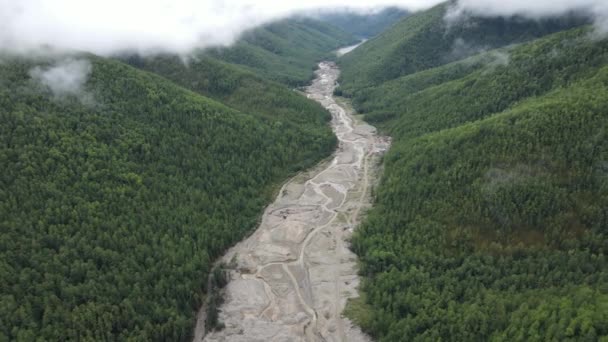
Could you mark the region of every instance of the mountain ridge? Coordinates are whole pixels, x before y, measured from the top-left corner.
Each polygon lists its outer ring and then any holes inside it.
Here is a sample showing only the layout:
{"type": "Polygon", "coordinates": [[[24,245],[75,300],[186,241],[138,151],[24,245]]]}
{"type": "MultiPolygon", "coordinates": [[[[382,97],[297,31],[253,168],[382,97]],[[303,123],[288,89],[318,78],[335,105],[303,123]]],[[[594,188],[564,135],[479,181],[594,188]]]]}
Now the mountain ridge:
{"type": "MultiPolygon", "coordinates": [[[[329,115],[322,107],[265,75],[205,55],[189,67],[176,56],[103,58],[89,54],[70,54],[56,57],[3,57],[0,66],[0,163],[6,167],[0,180],[1,271],[3,282],[0,288],[0,340],[138,340],[161,341],[191,340],[197,309],[209,298],[217,296],[206,282],[215,259],[254,228],[263,209],[283,180],[329,156],[337,142],[328,125],[329,115]]],[[[327,54],[348,35],[332,38],[330,33],[327,42],[302,60],[312,75],[313,55],[327,54]]],[[[301,73],[299,80],[303,81],[310,76],[301,73]]]]}
{"type": "MultiPolygon", "coordinates": [[[[375,204],[353,238],[352,247],[359,256],[364,279],[361,299],[349,303],[346,314],[380,342],[423,339],[456,341],[469,340],[597,340],[608,335],[605,324],[608,293],[604,285],[608,276],[606,259],[608,204],[608,183],[603,170],[608,151],[604,137],[608,127],[607,108],[608,39],[593,39],[590,26],[575,26],[544,35],[515,44],[508,38],[500,49],[476,52],[472,57],[422,66],[397,77],[361,79],[356,63],[378,57],[373,39],[339,62],[345,66],[340,92],[349,97],[365,119],[393,138],[393,144],[385,159],[383,180],[376,190],[375,204]]],[[[411,25],[433,16],[443,21],[436,8],[403,20],[411,25]]],[[[433,40],[410,43],[410,49],[434,49],[433,40]]],[[[479,31],[492,29],[480,25],[479,31]]],[[[407,56],[395,63],[408,61],[407,56]]],[[[391,58],[381,63],[393,63],[391,58]]]]}

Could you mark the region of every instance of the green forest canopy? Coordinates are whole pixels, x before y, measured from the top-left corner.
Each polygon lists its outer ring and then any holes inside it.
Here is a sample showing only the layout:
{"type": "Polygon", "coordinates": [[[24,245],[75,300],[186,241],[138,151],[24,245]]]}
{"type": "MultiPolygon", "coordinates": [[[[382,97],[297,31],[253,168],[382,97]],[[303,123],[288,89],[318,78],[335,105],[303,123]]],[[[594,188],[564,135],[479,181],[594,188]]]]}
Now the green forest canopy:
{"type": "MultiPolygon", "coordinates": [[[[329,114],[319,105],[271,80],[281,74],[232,64],[204,55],[190,69],[173,56],[145,59],[125,58],[130,64],[166,76],[168,80],[113,60],[87,55],[71,57],[91,62],[92,72],[81,94],[56,96],[29,76],[34,67],[51,67],[57,62],[51,59],[25,60],[4,57],[0,67],[0,162],[4,167],[0,182],[0,273],[0,341],[67,340],[118,340],[167,341],[190,340],[196,312],[205,297],[207,276],[215,259],[254,228],[258,218],[279,183],[297,171],[311,166],[331,153],[337,143],[328,125],[329,114]]],[[[303,82],[311,76],[315,61],[351,37],[334,28],[325,34],[327,41],[302,58],[292,55],[301,49],[297,43],[275,59],[288,66],[293,58],[302,64],[293,73],[297,82],[303,82]]],[[[327,26],[286,23],[295,35],[316,39],[327,26]]]]}
{"type": "Polygon", "coordinates": [[[586,18],[574,15],[540,20],[530,20],[522,18],[482,17],[468,17],[462,21],[448,22],[445,18],[449,3],[443,3],[426,11],[417,12],[395,24],[351,53],[341,58],[340,64],[343,70],[341,85],[345,92],[365,86],[374,86],[393,79],[438,66],[495,48],[528,41],[547,34],[574,27],[586,22],[586,18]]]}
{"type": "MultiPolygon", "coordinates": [[[[557,33],[531,42],[482,53],[460,61],[421,66],[390,77],[361,73],[354,63],[377,58],[374,39],[344,59],[344,86],[338,91],[350,96],[365,118],[393,137],[393,147],[385,158],[385,173],[376,193],[376,202],[364,224],[356,232],[351,245],[361,259],[362,299],[349,304],[348,315],[380,341],[428,340],[475,341],[597,340],[608,335],[608,265],[606,261],[608,216],[608,41],[594,39],[584,27],[557,33]]],[[[418,54],[434,47],[432,39],[407,42],[402,49],[418,54]]],[[[416,26],[426,15],[434,15],[435,9],[409,18],[395,26],[416,26]]],[[[380,36],[384,46],[397,41],[397,37],[380,36]]],[[[478,31],[492,31],[492,26],[480,26],[478,31]]],[[[498,45],[512,44],[509,40],[498,45]]]]}
{"type": "Polygon", "coordinates": [[[232,46],[227,48],[219,48],[204,51],[200,54],[210,56],[220,60],[241,66],[263,77],[292,86],[300,86],[308,84],[312,77],[317,63],[322,60],[334,58],[333,51],[341,47],[353,44],[358,41],[353,35],[329,24],[318,20],[303,18],[295,18],[272,23],[245,33],[241,39],[232,46]]]}

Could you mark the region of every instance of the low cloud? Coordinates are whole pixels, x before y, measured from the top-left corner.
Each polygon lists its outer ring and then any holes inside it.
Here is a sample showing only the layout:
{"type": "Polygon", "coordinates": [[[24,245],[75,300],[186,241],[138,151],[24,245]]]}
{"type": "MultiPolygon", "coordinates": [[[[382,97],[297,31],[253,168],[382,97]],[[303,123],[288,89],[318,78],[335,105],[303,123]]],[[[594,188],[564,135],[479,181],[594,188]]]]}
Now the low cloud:
{"type": "Polygon", "coordinates": [[[477,45],[466,41],[461,37],[455,39],[450,52],[446,59],[448,61],[460,60],[464,63],[469,63],[476,64],[481,62],[491,68],[502,66],[507,66],[510,62],[511,58],[507,48],[493,50],[490,47],[477,45]],[[478,54],[480,58],[467,58],[478,54]]]}
{"type": "Polygon", "coordinates": [[[597,13],[599,14],[607,9],[605,0],[511,0],[507,1],[501,0],[459,0],[456,5],[457,9],[469,11],[477,15],[506,16],[518,15],[531,18],[538,18],[563,15],[573,11],[582,11],[590,13],[597,13]]]}
{"type": "Polygon", "coordinates": [[[449,58],[451,60],[458,60],[463,59],[470,56],[485,52],[489,49],[485,46],[479,46],[468,42],[461,38],[456,38],[453,43],[449,58]]]}
{"type": "Polygon", "coordinates": [[[0,52],[28,54],[34,51],[68,51],[72,50],[92,52],[101,55],[109,55],[122,52],[134,52],[142,54],[161,52],[187,53],[196,48],[231,44],[244,31],[269,22],[296,14],[318,10],[345,7],[361,10],[372,10],[385,6],[396,6],[412,10],[425,9],[442,1],[440,0],[286,0],[282,1],[258,0],[91,0],[84,1],[63,0],[0,0],[0,52]]]}
{"type": "Polygon", "coordinates": [[[446,15],[447,22],[450,22],[469,15],[482,16],[519,16],[532,19],[540,19],[550,17],[555,17],[575,12],[590,16],[594,21],[599,32],[604,33],[608,33],[608,0],[495,0],[458,0],[451,8],[446,15]]]}
{"type": "MultiPolygon", "coordinates": [[[[335,9],[348,9],[360,12],[372,12],[384,7],[393,6],[412,11],[425,9],[443,2],[443,0],[292,0],[279,1],[263,0],[89,0],[85,1],[65,0],[0,0],[0,53],[23,54],[75,51],[84,51],[106,56],[124,52],[146,54],[165,52],[186,54],[198,48],[231,44],[245,31],[272,21],[303,13],[313,13],[335,9]]],[[[608,33],[608,0],[458,0],[452,8],[449,16],[459,16],[467,13],[484,16],[507,16],[518,15],[531,18],[539,18],[564,14],[573,11],[580,11],[593,17],[600,32],[608,33]]]]}
{"type": "Polygon", "coordinates": [[[489,64],[494,67],[501,66],[507,66],[510,62],[510,54],[503,50],[496,50],[490,52],[489,55],[492,59],[492,60],[489,64]]]}
{"type": "Polygon", "coordinates": [[[82,103],[90,103],[93,97],[85,91],[84,87],[92,70],[92,65],[87,59],[78,59],[68,58],[61,60],[52,66],[46,67],[34,67],[29,73],[33,80],[50,90],[55,98],[62,99],[70,96],[77,97],[82,103]]]}

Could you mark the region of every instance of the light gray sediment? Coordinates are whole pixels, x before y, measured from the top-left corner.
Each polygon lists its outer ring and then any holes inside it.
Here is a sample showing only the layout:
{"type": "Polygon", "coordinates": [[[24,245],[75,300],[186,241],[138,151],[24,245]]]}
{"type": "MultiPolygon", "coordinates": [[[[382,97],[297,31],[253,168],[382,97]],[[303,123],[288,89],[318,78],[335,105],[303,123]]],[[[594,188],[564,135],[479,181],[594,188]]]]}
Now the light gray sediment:
{"type": "MultiPolygon", "coordinates": [[[[207,333],[204,341],[369,341],[368,337],[341,315],[348,299],[356,297],[359,283],[356,266],[356,256],[349,250],[347,241],[358,223],[362,208],[368,207],[370,202],[370,188],[375,181],[378,160],[390,145],[389,139],[376,134],[375,128],[355,119],[352,113],[337,103],[333,96],[340,70],[332,62],[319,63],[315,81],[305,90],[308,97],[320,103],[331,112],[333,129],[340,143],[331,162],[322,164],[313,170],[296,177],[284,185],[274,203],[267,207],[259,227],[252,235],[232,248],[223,258],[224,262],[236,261],[236,266],[230,273],[230,280],[225,290],[225,303],[221,306],[220,319],[225,325],[225,330],[207,333]]],[[[196,340],[204,338],[197,332],[196,340]]]]}

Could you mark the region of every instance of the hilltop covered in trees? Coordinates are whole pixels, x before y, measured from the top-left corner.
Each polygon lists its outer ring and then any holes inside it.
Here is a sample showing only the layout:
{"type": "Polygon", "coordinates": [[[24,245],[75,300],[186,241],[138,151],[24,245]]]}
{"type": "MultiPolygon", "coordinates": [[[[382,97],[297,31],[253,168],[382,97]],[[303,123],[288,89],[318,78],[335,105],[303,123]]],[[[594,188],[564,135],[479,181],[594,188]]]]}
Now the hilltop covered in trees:
{"type": "MultiPolygon", "coordinates": [[[[441,31],[442,6],[409,18],[345,58],[342,92],[350,97],[366,119],[393,137],[394,145],[385,158],[385,175],[376,192],[376,204],[354,237],[351,245],[361,258],[361,273],[365,277],[361,300],[351,303],[347,314],[380,341],[426,340],[478,341],[594,340],[608,336],[608,263],[606,257],[608,245],[608,139],[608,41],[596,39],[588,27],[575,28],[516,45],[522,26],[531,28],[539,23],[507,23],[495,44],[500,49],[479,52],[467,59],[427,60],[403,56],[397,61],[386,57],[397,51],[408,51],[419,56],[439,48],[427,34],[441,31]],[[356,66],[371,58],[388,64],[363,70],[356,66]],[[411,28],[410,39],[396,39],[398,26],[411,28]],[[379,45],[385,46],[400,46],[391,53],[374,49],[379,45]],[[376,74],[376,68],[393,74],[376,74]],[[417,32],[428,32],[414,40],[417,32]]],[[[472,26],[488,38],[502,19],[472,26]]],[[[525,37],[541,36],[551,30],[530,31],[525,37]]],[[[440,46],[453,47],[448,41],[440,46]]]]}
{"type": "Polygon", "coordinates": [[[299,85],[311,77],[316,60],[353,38],[348,34],[320,23],[299,20],[272,25],[249,35],[231,49],[204,52],[190,67],[174,56],[149,58],[123,57],[116,60],[82,54],[65,57],[88,67],[82,88],[59,94],[34,75],[60,66],[64,57],[31,59],[3,57],[0,66],[0,163],[4,167],[0,180],[0,274],[0,341],[67,340],[97,341],[101,340],[190,341],[196,313],[207,293],[207,279],[214,260],[253,229],[263,209],[281,182],[302,168],[308,168],[333,151],[336,141],[328,125],[329,114],[320,106],[272,79],[299,85]],[[251,51],[268,65],[253,64],[238,51],[251,51]]]}

